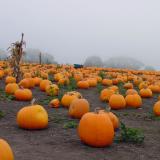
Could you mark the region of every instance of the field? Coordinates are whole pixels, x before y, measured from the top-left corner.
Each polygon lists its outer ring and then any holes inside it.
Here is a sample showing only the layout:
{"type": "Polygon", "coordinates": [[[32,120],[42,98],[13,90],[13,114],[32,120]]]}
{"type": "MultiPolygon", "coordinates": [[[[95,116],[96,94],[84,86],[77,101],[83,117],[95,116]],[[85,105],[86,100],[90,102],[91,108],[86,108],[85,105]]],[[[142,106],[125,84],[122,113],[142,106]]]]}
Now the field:
{"type": "MultiPolygon", "coordinates": [[[[160,119],[154,116],[152,112],[153,106],[158,100],[158,94],[153,94],[153,98],[143,98],[142,100],[143,102],[141,107],[136,109],[129,107],[123,109],[115,110],[111,111],[116,114],[120,121],[124,123],[128,127],[137,128],[142,130],[145,137],[144,142],[140,143],[126,142],[120,142],[114,141],[112,145],[108,147],[98,148],[89,146],[81,142],[81,141],[77,133],[77,126],[80,120],[76,119],[70,118],[68,114],[68,109],[64,108],[61,104],[59,108],[51,108],[49,105],[49,101],[51,100],[51,96],[47,96],[46,92],[42,92],[38,86],[31,88],[32,92],[37,104],[41,104],[47,111],[49,116],[49,124],[47,128],[43,130],[27,130],[19,128],[16,121],[16,117],[17,113],[22,107],[30,105],[30,101],[18,101],[12,96],[5,95],[4,91],[6,86],[5,77],[0,80],[0,90],[1,88],[0,96],[0,109],[1,113],[0,126],[1,130],[0,133],[0,137],[6,140],[10,145],[14,153],[16,160],[26,160],[30,159],[41,160],[51,160],[55,159],[66,160],[118,160],[156,160],[160,159],[159,153],[160,145],[159,141],[160,137],[160,119]]],[[[80,89],[76,88],[75,90],[81,93],[84,98],[87,99],[90,105],[90,110],[93,111],[98,107],[105,108],[110,105],[109,104],[100,100],[100,90],[108,87],[101,85],[99,86],[91,87],[88,89],[80,89]]],[[[115,133],[116,136],[119,135],[119,129],[117,129],[115,133]]]]}

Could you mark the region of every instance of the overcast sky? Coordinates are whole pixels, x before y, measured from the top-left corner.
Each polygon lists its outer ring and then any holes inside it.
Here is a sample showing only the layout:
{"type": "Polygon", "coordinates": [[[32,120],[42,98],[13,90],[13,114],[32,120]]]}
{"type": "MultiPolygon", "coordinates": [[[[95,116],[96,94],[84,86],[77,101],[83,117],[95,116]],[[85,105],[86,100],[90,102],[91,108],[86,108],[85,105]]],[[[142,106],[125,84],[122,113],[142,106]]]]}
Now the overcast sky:
{"type": "Polygon", "coordinates": [[[0,0],[0,48],[5,49],[10,45],[10,43],[20,39],[21,32],[24,32],[25,36],[25,40],[28,48],[37,48],[53,55],[58,62],[63,63],[82,63],[87,56],[94,55],[99,55],[101,58],[106,59],[113,56],[118,56],[125,55],[136,58],[147,64],[152,65],[160,66],[160,1],[158,0],[0,0]]]}

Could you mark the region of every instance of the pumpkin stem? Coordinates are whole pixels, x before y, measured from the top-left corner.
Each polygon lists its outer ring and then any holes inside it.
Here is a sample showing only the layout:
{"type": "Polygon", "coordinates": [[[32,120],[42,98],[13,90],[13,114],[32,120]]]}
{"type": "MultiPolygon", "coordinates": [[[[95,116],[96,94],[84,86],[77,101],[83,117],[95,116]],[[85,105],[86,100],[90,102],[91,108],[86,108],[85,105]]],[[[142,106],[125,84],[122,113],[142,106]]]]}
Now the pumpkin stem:
{"type": "Polygon", "coordinates": [[[105,110],[107,111],[105,112],[110,112],[111,111],[111,107],[107,106],[105,110]]]}
{"type": "Polygon", "coordinates": [[[100,110],[103,110],[99,107],[96,107],[94,111],[96,111],[94,112],[98,114],[100,110]]]}
{"type": "Polygon", "coordinates": [[[34,97],[31,101],[31,105],[35,105],[34,104],[36,100],[34,97]]]}

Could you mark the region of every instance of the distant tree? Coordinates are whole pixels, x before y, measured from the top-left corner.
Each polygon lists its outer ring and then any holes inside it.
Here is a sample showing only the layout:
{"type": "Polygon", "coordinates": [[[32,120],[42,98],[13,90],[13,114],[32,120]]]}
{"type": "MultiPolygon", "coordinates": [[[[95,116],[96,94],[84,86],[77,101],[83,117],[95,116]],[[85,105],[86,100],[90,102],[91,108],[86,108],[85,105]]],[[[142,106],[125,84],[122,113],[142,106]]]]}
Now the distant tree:
{"type": "Polygon", "coordinates": [[[149,70],[154,71],[156,69],[152,66],[146,66],[145,65],[144,70],[149,70]]]}
{"type": "Polygon", "coordinates": [[[120,56],[122,57],[114,57],[110,58],[104,62],[104,67],[109,68],[120,68],[135,69],[139,69],[143,67],[144,65],[143,63],[133,58],[128,57],[124,57],[120,56]]]}
{"type": "Polygon", "coordinates": [[[50,63],[57,64],[57,62],[55,61],[53,56],[47,53],[45,53],[41,51],[38,49],[33,49],[29,48],[25,50],[25,53],[23,57],[23,61],[30,62],[40,63],[39,62],[39,58],[40,58],[39,56],[41,52],[41,62],[44,63],[50,64],[48,63],[52,64],[50,63]]]}
{"type": "Polygon", "coordinates": [[[96,56],[91,56],[87,58],[86,59],[84,63],[84,66],[89,67],[93,66],[98,67],[102,67],[103,65],[102,59],[100,57],[96,56]]]}

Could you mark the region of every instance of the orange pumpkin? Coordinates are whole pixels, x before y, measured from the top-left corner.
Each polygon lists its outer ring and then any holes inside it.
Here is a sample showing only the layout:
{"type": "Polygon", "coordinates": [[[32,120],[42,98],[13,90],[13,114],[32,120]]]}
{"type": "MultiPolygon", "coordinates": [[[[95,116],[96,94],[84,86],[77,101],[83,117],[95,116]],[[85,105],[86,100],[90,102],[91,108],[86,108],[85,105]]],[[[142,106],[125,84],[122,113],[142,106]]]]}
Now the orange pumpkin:
{"type": "Polygon", "coordinates": [[[153,109],[153,111],[156,116],[160,116],[160,101],[159,101],[155,103],[153,109]]]}
{"type": "Polygon", "coordinates": [[[38,105],[30,105],[32,106],[27,106],[22,108],[17,114],[17,123],[20,128],[27,129],[43,129],[47,127],[48,125],[48,115],[46,111],[42,106],[38,105]]]}
{"type": "Polygon", "coordinates": [[[12,76],[7,76],[5,82],[6,84],[11,83],[16,83],[16,78],[12,76]]]}
{"type": "Polygon", "coordinates": [[[152,91],[148,88],[144,88],[140,90],[140,96],[143,98],[151,98],[152,96],[152,91]]]}
{"type": "Polygon", "coordinates": [[[14,160],[14,156],[12,150],[10,146],[5,140],[1,139],[0,140],[0,160],[14,160]]]}
{"type": "Polygon", "coordinates": [[[14,95],[17,101],[18,100],[23,101],[27,101],[32,99],[32,91],[28,89],[17,89],[14,94],[14,95]]]}
{"type": "Polygon", "coordinates": [[[137,94],[139,93],[134,89],[129,89],[126,91],[126,95],[130,95],[137,94]]]}
{"type": "Polygon", "coordinates": [[[88,81],[84,81],[86,80],[82,81],[78,81],[77,83],[77,87],[83,89],[88,89],[89,88],[89,84],[88,81]]]}
{"type": "Polygon", "coordinates": [[[19,89],[19,88],[18,84],[14,83],[10,83],[6,85],[5,88],[5,92],[8,94],[14,94],[17,89],[19,89]]]}
{"type": "Polygon", "coordinates": [[[109,117],[104,113],[99,113],[101,112],[96,113],[92,112],[87,112],[89,113],[84,114],[81,119],[79,123],[78,130],[78,134],[82,142],[83,142],[88,145],[95,147],[103,147],[111,145],[113,143],[114,135],[114,130],[113,125],[109,117]]]}
{"type": "Polygon", "coordinates": [[[69,110],[69,115],[74,118],[81,118],[85,113],[89,112],[90,107],[88,101],[85,99],[75,99],[75,101],[74,99],[70,105],[69,110]]]}
{"type": "Polygon", "coordinates": [[[19,86],[25,88],[29,88],[30,86],[29,80],[27,79],[23,79],[19,82],[19,86]]]}
{"type": "Polygon", "coordinates": [[[110,97],[115,93],[112,89],[103,89],[100,94],[100,97],[101,101],[109,101],[110,97]]]}
{"type": "Polygon", "coordinates": [[[78,98],[82,98],[81,94],[80,93],[75,91],[70,91],[72,92],[68,92],[64,94],[61,100],[61,104],[65,107],[69,108],[70,105],[73,100],[78,98]]]}
{"type": "Polygon", "coordinates": [[[102,82],[103,85],[107,86],[111,86],[113,84],[112,81],[113,80],[107,79],[103,79],[102,82]]]}
{"type": "Polygon", "coordinates": [[[112,109],[121,109],[125,108],[126,104],[126,102],[123,96],[119,94],[114,94],[110,97],[109,101],[109,104],[112,109]]]}
{"type": "Polygon", "coordinates": [[[126,103],[126,105],[134,108],[138,108],[142,105],[142,101],[141,97],[137,94],[132,94],[134,95],[128,95],[125,97],[126,103]]]}
{"type": "Polygon", "coordinates": [[[46,91],[46,87],[51,84],[52,84],[52,82],[48,80],[42,80],[40,83],[40,87],[41,91],[46,91]]]}
{"type": "Polygon", "coordinates": [[[42,78],[38,77],[36,77],[35,76],[34,81],[35,86],[39,86],[41,81],[42,81],[42,78]]]}
{"type": "Polygon", "coordinates": [[[55,84],[50,84],[52,85],[48,85],[46,88],[46,91],[47,95],[54,96],[58,95],[59,89],[59,87],[55,84]]]}
{"type": "Polygon", "coordinates": [[[1,80],[4,76],[4,71],[2,70],[0,70],[0,78],[1,80]]]}
{"type": "Polygon", "coordinates": [[[60,102],[58,98],[54,98],[56,99],[51,100],[50,105],[51,107],[55,108],[59,108],[60,106],[60,102]]]}

